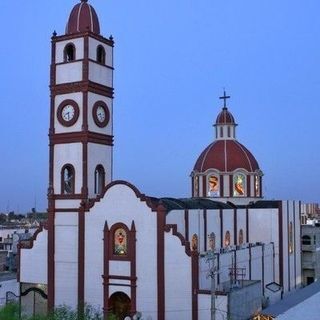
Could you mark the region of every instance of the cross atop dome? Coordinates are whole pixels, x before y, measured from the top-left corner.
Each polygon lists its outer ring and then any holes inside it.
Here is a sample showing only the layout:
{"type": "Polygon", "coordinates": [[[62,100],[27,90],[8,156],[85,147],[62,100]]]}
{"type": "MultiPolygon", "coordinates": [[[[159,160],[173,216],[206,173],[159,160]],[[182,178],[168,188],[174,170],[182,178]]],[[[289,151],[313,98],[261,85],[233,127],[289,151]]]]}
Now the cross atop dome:
{"type": "Polygon", "coordinates": [[[219,98],[219,99],[223,99],[224,101],[224,107],[222,108],[226,109],[227,108],[227,104],[226,103],[227,99],[230,99],[230,96],[228,96],[227,97],[226,92],[224,88],[224,95],[220,97],[219,98]]]}

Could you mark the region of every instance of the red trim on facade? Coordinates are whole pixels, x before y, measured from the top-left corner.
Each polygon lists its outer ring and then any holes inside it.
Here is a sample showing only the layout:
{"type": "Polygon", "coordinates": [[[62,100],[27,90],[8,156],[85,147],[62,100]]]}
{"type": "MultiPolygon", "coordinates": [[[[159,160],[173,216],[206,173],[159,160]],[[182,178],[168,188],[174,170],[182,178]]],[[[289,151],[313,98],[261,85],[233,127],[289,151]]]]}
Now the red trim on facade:
{"type": "Polygon", "coordinates": [[[66,127],[70,127],[74,125],[77,121],[79,117],[80,112],[78,104],[73,100],[69,99],[68,99],[66,100],[65,100],[61,103],[60,104],[57,109],[57,118],[60,123],[61,124],[66,127]],[[62,112],[65,106],[68,106],[66,105],[71,105],[74,109],[74,114],[73,118],[69,121],[64,120],[62,114],[62,112]]]}
{"type": "Polygon", "coordinates": [[[50,135],[50,140],[52,144],[59,144],[80,143],[93,143],[113,146],[113,136],[98,133],[89,131],[87,132],[80,132],[62,133],[50,135]]]}
{"type": "Polygon", "coordinates": [[[207,244],[208,240],[207,242],[208,237],[207,226],[207,211],[205,208],[203,211],[204,228],[204,251],[207,251],[207,244]]]}
{"type": "Polygon", "coordinates": [[[229,175],[229,197],[233,197],[233,175],[229,175]]]}
{"type": "Polygon", "coordinates": [[[220,247],[224,247],[224,237],[223,222],[223,209],[219,209],[220,223],[220,247]]]}
{"type": "Polygon", "coordinates": [[[196,197],[195,192],[194,184],[195,178],[193,175],[191,178],[191,185],[192,183],[191,187],[192,193],[192,197],[196,197]]]}
{"type": "Polygon", "coordinates": [[[93,38],[109,46],[113,47],[114,45],[114,40],[109,38],[109,39],[103,37],[103,36],[93,33],[89,31],[85,31],[87,32],[81,32],[74,34],[69,34],[61,35],[53,37],[53,40],[54,38],[55,42],[59,42],[64,41],[77,39],[82,38],[86,36],[93,38]]]}
{"type": "Polygon", "coordinates": [[[203,197],[207,197],[207,176],[202,176],[202,188],[203,186],[202,195],[203,197]]]}
{"type": "Polygon", "coordinates": [[[48,263],[48,269],[47,273],[48,279],[48,305],[47,307],[49,312],[53,311],[55,303],[55,263],[54,259],[55,251],[55,224],[54,226],[55,218],[55,203],[50,194],[48,196],[48,206],[49,204],[48,213],[48,257],[47,255],[48,263]]]}
{"type": "Polygon", "coordinates": [[[92,109],[92,116],[94,121],[97,126],[101,128],[106,127],[110,120],[110,114],[109,109],[106,103],[100,100],[100,101],[95,102],[92,109]],[[102,121],[100,121],[97,115],[98,107],[104,108],[103,109],[105,113],[105,119],[102,121]]]}
{"type": "Polygon", "coordinates": [[[84,286],[85,278],[84,280],[85,266],[85,212],[84,201],[81,205],[78,216],[78,305],[79,313],[83,315],[84,309],[85,299],[84,286]]]}
{"type": "Polygon", "coordinates": [[[188,242],[189,238],[189,211],[187,208],[184,212],[185,228],[185,238],[188,242]]]}
{"type": "Polygon", "coordinates": [[[165,226],[166,212],[167,214],[166,208],[162,205],[157,206],[157,291],[158,297],[157,301],[158,307],[158,320],[165,320],[165,252],[164,254],[165,246],[165,241],[164,236],[165,226]]]}
{"type": "Polygon", "coordinates": [[[249,240],[249,209],[250,208],[246,207],[246,243],[247,243],[251,242],[249,240]]]}
{"type": "Polygon", "coordinates": [[[247,197],[251,197],[252,196],[251,193],[251,177],[250,175],[246,175],[247,185],[247,197]]]}
{"type": "Polygon", "coordinates": [[[52,86],[51,87],[51,93],[53,96],[71,93],[74,92],[90,92],[98,94],[106,97],[113,98],[114,93],[114,89],[91,81],[79,81],[77,82],[65,83],[52,86]]]}
{"type": "Polygon", "coordinates": [[[199,281],[199,255],[197,251],[193,251],[191,254],[191,258],[192,278],[192,320],[198,320],[198,301],[199,281]]]}

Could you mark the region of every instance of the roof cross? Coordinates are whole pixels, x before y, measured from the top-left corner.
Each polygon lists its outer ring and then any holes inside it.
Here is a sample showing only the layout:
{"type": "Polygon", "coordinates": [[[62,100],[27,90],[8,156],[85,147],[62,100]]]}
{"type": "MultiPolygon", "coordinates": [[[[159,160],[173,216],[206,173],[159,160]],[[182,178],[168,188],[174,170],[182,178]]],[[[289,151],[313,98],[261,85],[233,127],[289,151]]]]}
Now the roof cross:
{"type": "Polygon", "coordinates": [[[224,89],[224,94],[221,98],[220,96],[219,99],[223,99],[224,101],[224,108],[228,107],[227,106],[226,103],[227,99],[228,99],[231,97],[226,95],[226,91],[224,89]]]}

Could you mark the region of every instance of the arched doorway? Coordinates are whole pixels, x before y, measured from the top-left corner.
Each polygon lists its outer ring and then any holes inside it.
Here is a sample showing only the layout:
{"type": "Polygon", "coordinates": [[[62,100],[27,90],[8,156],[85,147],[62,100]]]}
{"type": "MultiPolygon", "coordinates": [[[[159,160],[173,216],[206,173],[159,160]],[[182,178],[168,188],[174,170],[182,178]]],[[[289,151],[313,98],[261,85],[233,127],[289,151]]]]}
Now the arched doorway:
{"type": "Polygon", "coordinates": [[[130,299],[125,293],[121,292],[116,292],[111,295],[109,299],[108,304],[109,313],[113,314],[115,315],[117,320],[123,320],[126,316],[130,315],[131,307],[131,301],[130,299]]]}

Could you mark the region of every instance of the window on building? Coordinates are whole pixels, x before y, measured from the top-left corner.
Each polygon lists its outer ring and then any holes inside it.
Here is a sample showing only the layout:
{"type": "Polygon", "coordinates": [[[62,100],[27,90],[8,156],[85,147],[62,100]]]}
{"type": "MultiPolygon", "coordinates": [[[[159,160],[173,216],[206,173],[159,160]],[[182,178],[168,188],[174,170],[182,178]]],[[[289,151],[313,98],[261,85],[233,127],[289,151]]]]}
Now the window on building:
{"type": "Polygon", "coordinates": [[[305,245],[311,245],[311,240],[310,236],[306,235],[305,234],[302,238],[302,244],[305,245]]]}
{"type": "Polygon", "coordinates": [[[194,196],[197,197],[199,196],[199,178],[198,176],[194,176],[194,196]]]}
{"type": "Polygon", "coordinates": [[[103,191],[103,189],[105,185],[105,171],[102,165],[98,165],[95,170],[94,181],[94,193],[97,194],[101,195],[103,191]]]}
{"type": "Polygon", "coordinates": [[[216,244],[216,238],[214,232],[213,232],[209,234],[208,237],[208,250],[215,250],[216,244]]]}
{"type": "Polygon", "coordinates": [[[255,189],[256,197],[260,197],[260,177],[257,175],[255,175],[255,189]]]}
{"type": "Polygon", "coordinates": [[[239,233],[238,244],[241,245],[244,243],[244,238],[243,229],[240,229],[239,233]]]}
{"type": "Polygon", "coordinates": [[[226,231],[225,235],[224,246],[226,247],[230,245],[231,244],[230,240],[231,242],[230,238],[231,240],[230,233],[229,231],[226,231]]]}
{"type": "Polygon", "coordinates": [[[66,62],[70,62],[75,60],[75,56],[76,56],[75,54],[76,52],[74,44],[70,43],[66,45],[64,51],[64,61],[66,62]]]}
{"type": "Polygon", "coordinates": [[[207,193],[208,197],[219,197],[220,195],[219,184],[219,180],[218,176],[214,175],[210,175],[208,178],[208,191],[207,193]]]}
{"type": "Polygon", "coordinates": [[[227,130],[228,132],[228,136],[230,139],[231,135],[231,129],[229,125],[227,130]]]}
{"type": "Polygon", "coordinates": [[[223,137],[223,127],[220,127],[220,137],[223,137]]]}
{"type": "Polygon", "coordinates": [[[194,251],[198,251],[198,238],[197,234],[193,234],[191,242],[191,250],[194,251]]]}
{"type": "Polygon", "coordinates": [[[123,229],[125,228],[119,228],[115,230],[114,235],[114,255],[123,256],[127,255],[128,245],[127,236],[127,232],[123,229]]]}
{"type": "Polygon", "coordinates": [[[62,194],[73,194],[75,191],[75,174],[74,169],[72,165],[68,164],[63,167],[61,173],[61,177],[62,187],[61,185],[62,194]]]}
{"type": "Polygon", "coordinates": [[[233,182],[233,195],[236,196],[245,196],[246,184],[245,179],[246,179],[245,175],[241,173],[238,173],[234,175],[233,182]]]}
{"type": "Polygon", "coordinates": [[[102,63],[100,64],[105,64],[106,56],[105,50],[103,46],[101,45],[100,44],[97,48],[97,62],[102,63]]]}
{"type": "Polygon", "coordinates": [[[294,249],[293,232],[293,224],[291,221],[289,224],[289,252],[290,254],[293,253],[294,249]]]}

